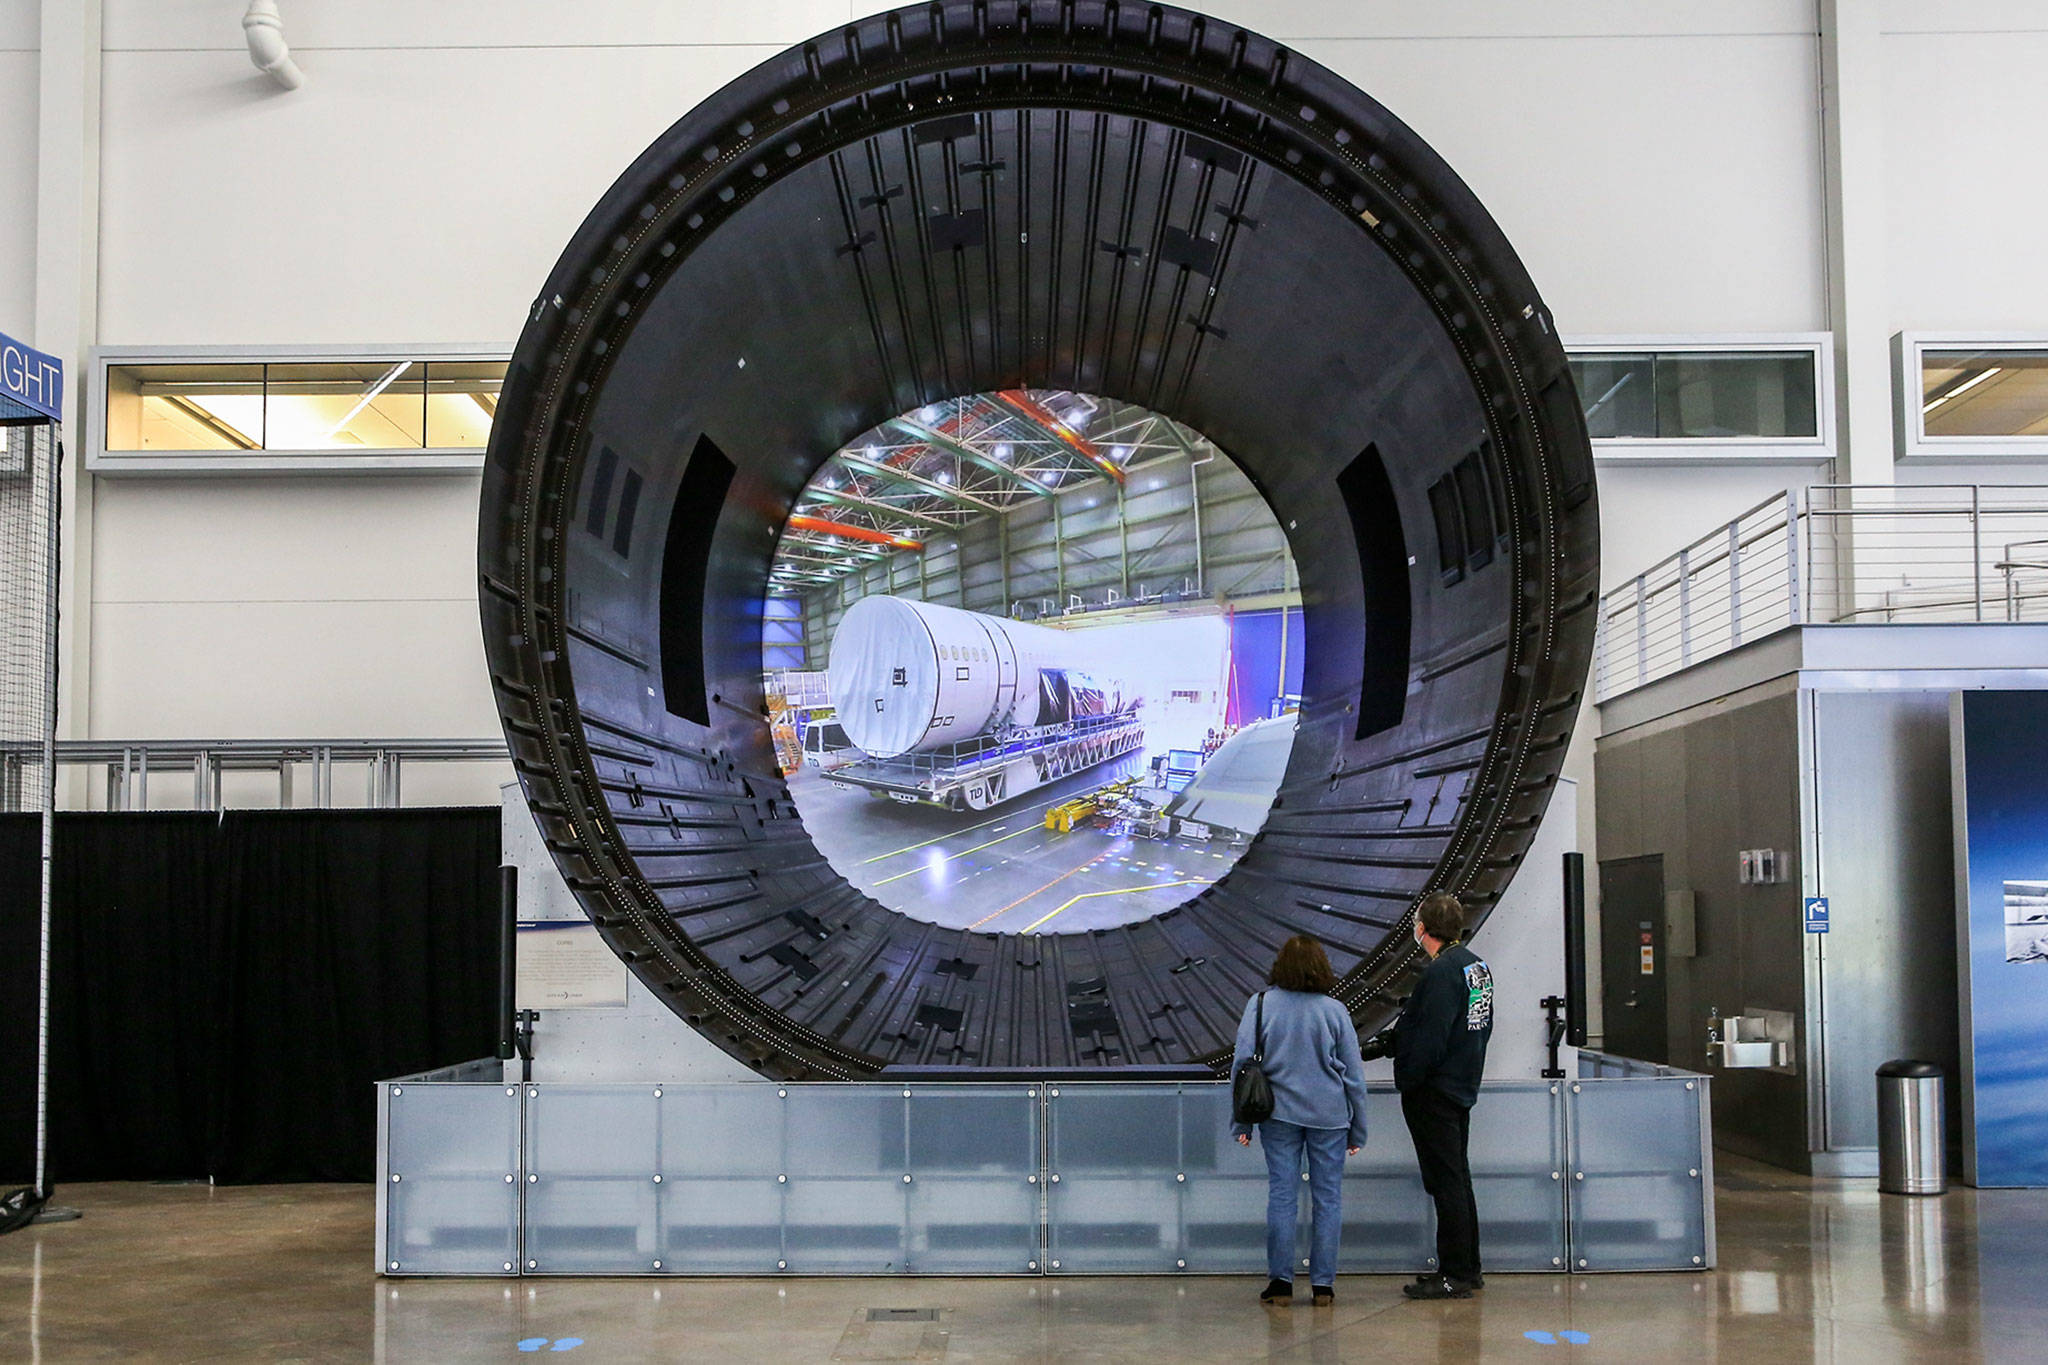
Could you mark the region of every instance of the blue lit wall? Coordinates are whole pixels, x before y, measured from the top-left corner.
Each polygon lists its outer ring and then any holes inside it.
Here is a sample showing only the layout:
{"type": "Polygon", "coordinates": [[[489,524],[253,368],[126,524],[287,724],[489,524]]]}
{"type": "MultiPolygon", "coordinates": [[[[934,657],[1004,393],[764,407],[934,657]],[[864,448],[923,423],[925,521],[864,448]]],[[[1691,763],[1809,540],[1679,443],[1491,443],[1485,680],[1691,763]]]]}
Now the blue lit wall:
{"type": "Polygon", "coordinates": [[[1960,694],[1955,759],[1962,764],[1957,861],[1962,923],[1964,1119],[1965,1177],[1974,1185],[2048,1187],[2048,964],[2026,948],[2036,934],[2026,924],[2009,925],[2007,884],[2048,881],[2048,692],[1974,691],[1960,694]]]}

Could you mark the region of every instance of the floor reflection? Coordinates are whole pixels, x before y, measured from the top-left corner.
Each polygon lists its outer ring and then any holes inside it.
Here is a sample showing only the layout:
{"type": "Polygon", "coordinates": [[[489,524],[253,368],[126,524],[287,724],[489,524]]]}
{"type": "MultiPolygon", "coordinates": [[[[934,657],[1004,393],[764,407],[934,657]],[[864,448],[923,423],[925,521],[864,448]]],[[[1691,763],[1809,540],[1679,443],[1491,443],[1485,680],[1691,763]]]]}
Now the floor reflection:
{"type": "Polygon", "coordinates": [[[0,1360],[94,1359],[451,1362],[560,1354],[587,1361],[650,1358],[807,1362],[935,1352],[943,1339],[946,1359],[1294,1360],[1383,1362],[1504,1357],[1649,1361],[2041,1359],[2048,1329],[2048,1191],[1956,1189],[1941,1197],[1878,1196],[1871,1181],[1815,1181],[1724,1157],[1717,1201],[1719,1268],[1702,1274],[1493,1275],[1477,1300],[1427,1304],[1405,1301],[1397,1277],[1340,1277],[1335,1309],[1260,1307],[1257,1278],[753,1279],[378,1280],[372,1272],[373,1192],[359,1185],[221,1189],[127,1185],[68,1186],[84,1222],[26,1229],[0,1240],[0,1360]],[[931,1310],[935,1318],[905,1321],[880,1310],[931,1310]]]}

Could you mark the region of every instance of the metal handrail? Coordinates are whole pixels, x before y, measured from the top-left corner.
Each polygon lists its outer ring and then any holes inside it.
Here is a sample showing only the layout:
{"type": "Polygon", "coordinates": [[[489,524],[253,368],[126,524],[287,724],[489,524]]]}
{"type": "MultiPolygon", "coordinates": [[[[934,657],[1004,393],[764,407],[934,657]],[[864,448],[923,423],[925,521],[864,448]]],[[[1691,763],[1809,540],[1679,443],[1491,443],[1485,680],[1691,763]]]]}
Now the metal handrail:
{"type": "Polygon", "coordinates": [[[1767,633],[1809,622],[1855,624],[1876,617],[1983,621],[1998,617],[1996,587],[1986,590],[1987,571],[2004,575],[2003,620],[2016,623],[2033,612],[2048,594],[2022,586],[2020,575],[2048,571],[2048,486],[2033,484],[1858,485],[1826,483],[1772,495],[1601,596],[1596,681],[1603,699],[1645,684],[1767,633]],[[2004,528],[2003,555],[1986,551],[1986,541],[2004,528]]]}
{"type": "MultiPolygon", "coordinates": [[[[58,740],[54,749],[57,768],[106,765],[106,807],[126,811],[149,808],[149,777],[189,775],[193,783],[192,809],[219,810],[223,803],[222,778],[227,772],[274,771],[278,775],[279,807],[295,806],[294,769],[310,767],[313,807],[324,808],[334,805],[334,768],[337,763],[365,765],[365,805],[387,809],[401,805],[402,771],[407,763],[509,762],[509,751],[503,739],[205,739],[171,738],[130,739],[90,738],[58,740]]],[[[0,743],[0,771],[10,772],[41,756],[40,746],[0,743]]],[[[0,808],[10,808],[14,784],[0,780],[0,808]]]]}

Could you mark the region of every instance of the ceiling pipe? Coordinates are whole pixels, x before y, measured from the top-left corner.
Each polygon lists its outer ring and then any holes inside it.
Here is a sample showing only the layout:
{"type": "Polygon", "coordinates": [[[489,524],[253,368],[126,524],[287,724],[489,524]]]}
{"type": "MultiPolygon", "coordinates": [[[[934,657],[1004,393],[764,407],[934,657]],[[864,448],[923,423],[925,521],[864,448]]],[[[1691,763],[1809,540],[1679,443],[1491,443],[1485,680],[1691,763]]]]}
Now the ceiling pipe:
{"type": "Polygon", "coordinates": [[[304,84],[304,73],[291,56],[282,31],[282,24],[275,0],[251,0],[242,22],[251,62],[285,89],[297,89],[304,84]]]}

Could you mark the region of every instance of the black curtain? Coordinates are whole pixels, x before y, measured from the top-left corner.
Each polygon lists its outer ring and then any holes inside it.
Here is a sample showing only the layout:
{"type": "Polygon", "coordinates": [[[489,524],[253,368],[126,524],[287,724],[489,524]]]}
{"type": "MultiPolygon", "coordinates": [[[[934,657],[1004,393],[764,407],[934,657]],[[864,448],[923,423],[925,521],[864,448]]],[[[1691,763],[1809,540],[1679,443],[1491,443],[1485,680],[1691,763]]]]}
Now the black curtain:
{"type": "Polygon", "coordinates": [[[205,1175],[211,1081],[215,1063],[210,939],[222,910],[215,843],[218,816],[204,813],[60,813],[56,826],[51,940],[50,1147],[53,1179],[159,1179],[205,1175]]]}
{"type": "Polygon", "coordinates": [[[37,1028],[40,883],[40,816],[0,813],[0,1189],[30,1183],[34,1173],[34,1106],[37,1028]]]}
{"type": "MultiPolygon", "coordinates": [[[[374,1170],[374,1080],[489,1054],[495,1046],[498,814],[495,808],[63,815],[58,820],[53,905],[51,1154],[55,1181],[209,1176],[222,1183],[370,1179],[374,1170]]],[[[14,939],[12,840],[0,837],[0,892],[9,895],[7,943],[14,939]]],[[[33,1033],[26,1049],[27,1076],[33,1093],[33,1033]]],[[[7,1081],[19,1068],[9,1034],[7,1081]]]]}
{"type": "Polygon", "coordinates": [[[211,1142],[211,1174],[224,1184],[284,1180],[368,1180],[374,1175],[374,1081],[495,1053],[497,1035],[499,811],[474,810],[235,813],[222,822],[221,865],[237,909],[223,921],[215,961],[221,1060],[211,1142]]]}

